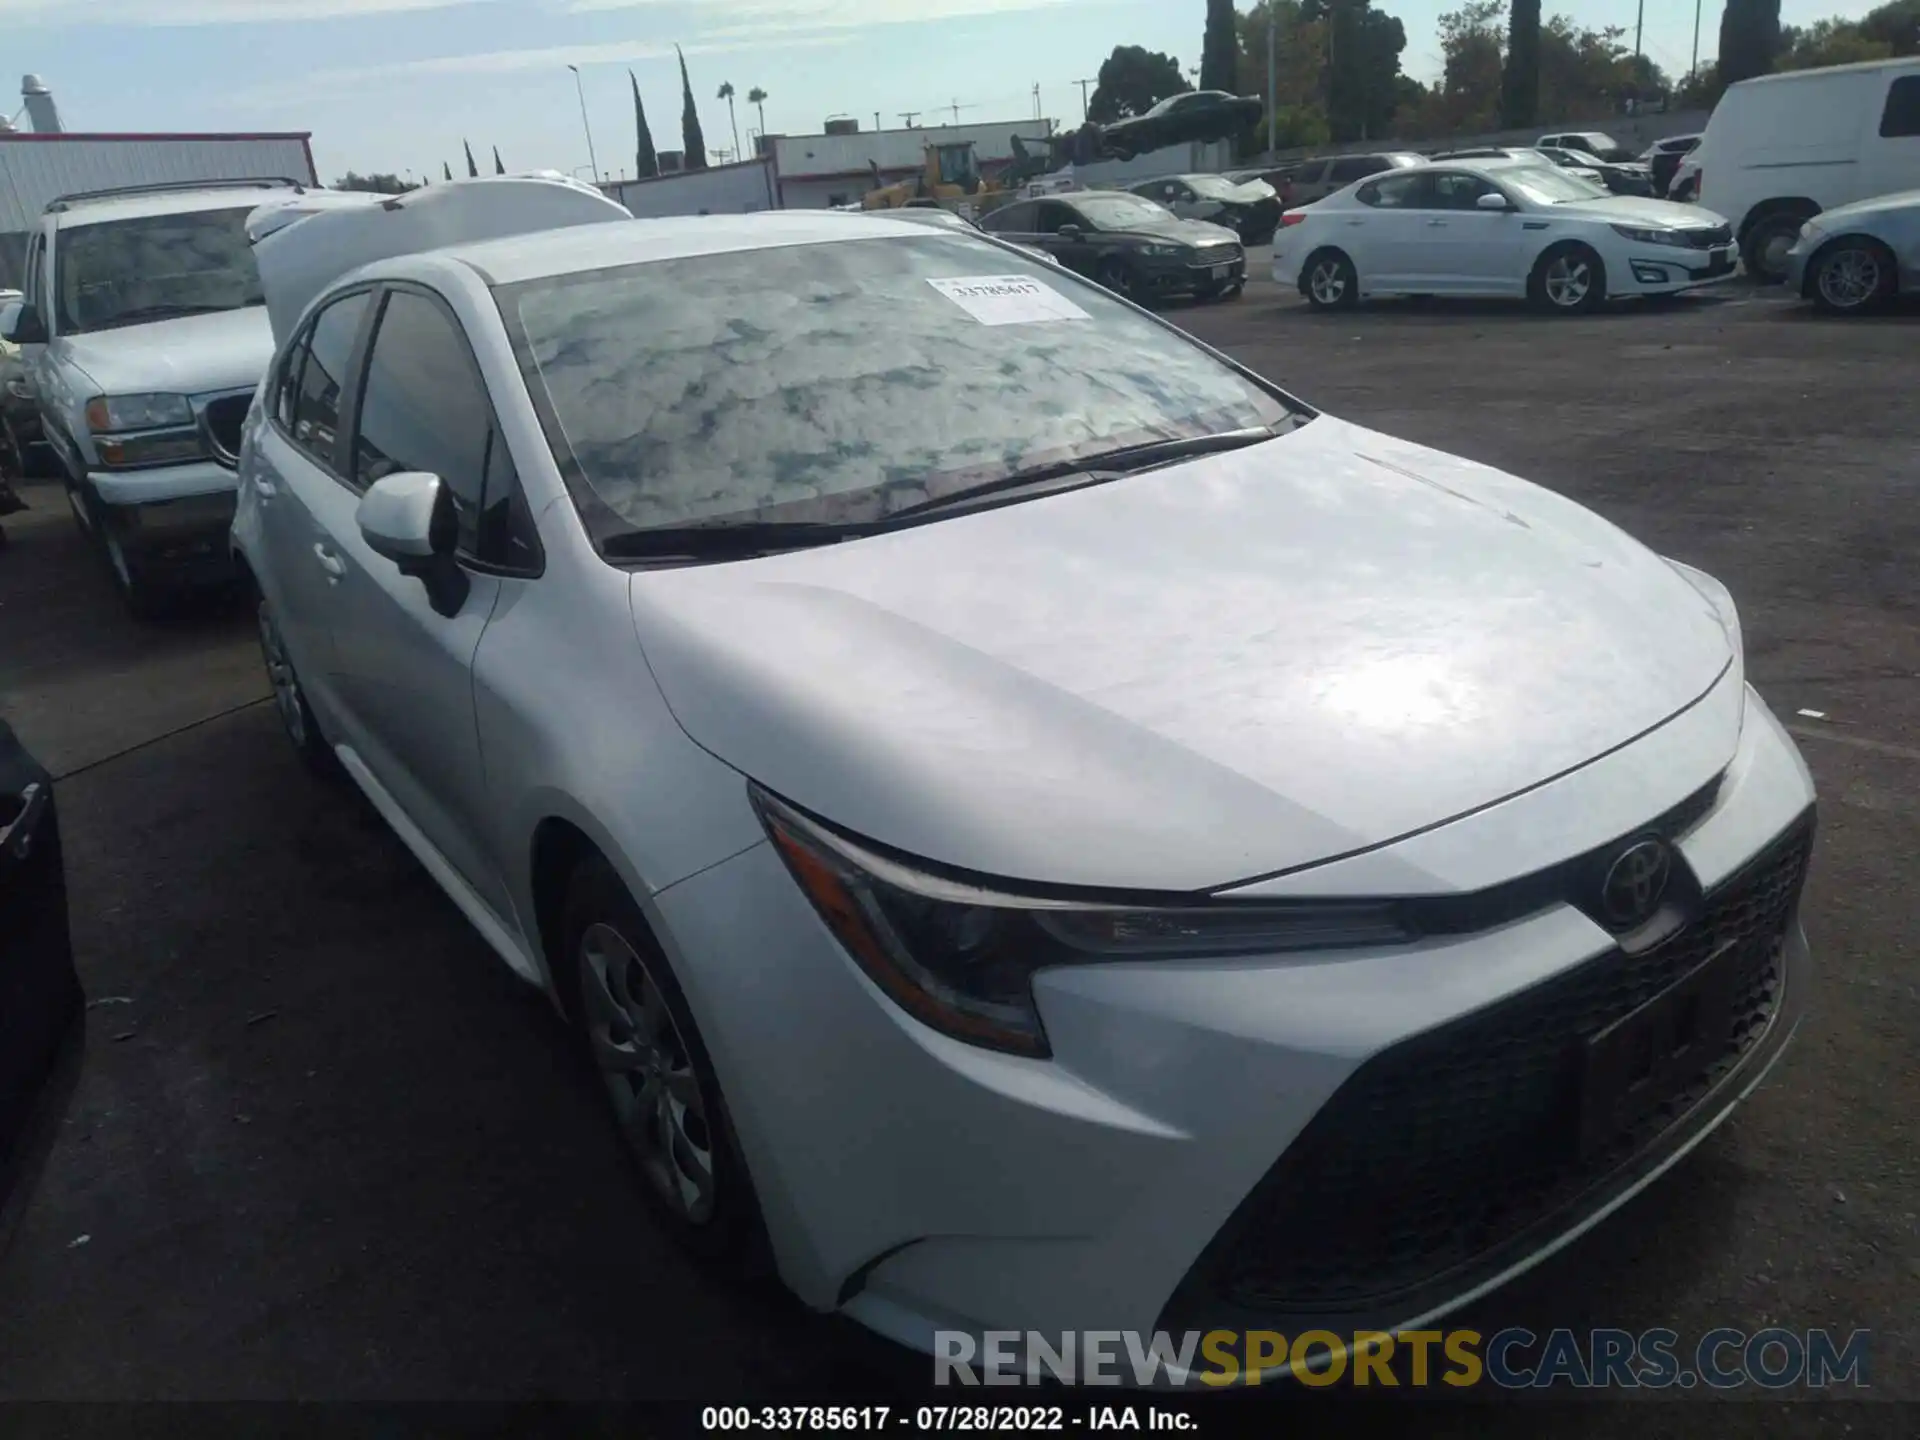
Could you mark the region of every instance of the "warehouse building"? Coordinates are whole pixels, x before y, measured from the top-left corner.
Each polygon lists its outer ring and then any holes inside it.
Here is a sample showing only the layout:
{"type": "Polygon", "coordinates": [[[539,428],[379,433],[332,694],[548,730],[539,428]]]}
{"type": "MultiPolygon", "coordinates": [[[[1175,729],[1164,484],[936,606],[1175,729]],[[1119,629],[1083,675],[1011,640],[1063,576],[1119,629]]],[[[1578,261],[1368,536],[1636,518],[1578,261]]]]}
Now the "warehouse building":
{"type": "Polygon", "coordinates": [[[981,175],[991,179],[1006,169],[1016,158],[1012,138],[1018,135],[1030,149],[1045,154],[1045,141],[1054,131],[1053,121],[1026,118],[995,122],[862,131],[854,120],[839,121],[818,135],[768,135],[758,139],[760,154],[773,158],[782,208],[825,208],[854,203],[873,186],[873,166],[877,165],[884,185],[911,178],[924,172],[926,146],[973,142],[981,175]]]}
{"type": "Polygon", "coordinates": [[[317,184],[308,133],[186,134],[109,134],[69,133],[63,128],[51,95],[36,76],[27,76],[22,88],[27,114],[35,128],[29,133],[0,128],[0,288],[19,288],[27,236],[49,202],[62,195],[150,184],[272,177],[317,184]]]}

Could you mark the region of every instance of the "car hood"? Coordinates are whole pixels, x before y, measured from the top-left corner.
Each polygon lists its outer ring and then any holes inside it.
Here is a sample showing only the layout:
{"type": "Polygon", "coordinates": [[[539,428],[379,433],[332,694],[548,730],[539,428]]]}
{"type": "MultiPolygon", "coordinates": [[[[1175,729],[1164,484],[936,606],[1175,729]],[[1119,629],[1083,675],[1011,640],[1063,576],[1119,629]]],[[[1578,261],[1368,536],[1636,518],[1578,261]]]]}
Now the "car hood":
{"type": "Polygon", "coordinates": [[[1856,221],[1890,213],[1920,211],[1920,189],[1877,196],[1820,212],[1816,222],[1820,228],[1831,230],[1856,221]]]}
{"type": "Polygon", "coordinates": [[[1638,196],[1611,196],[1584,201],[1560,203],[1551,207],[1551,213],[1589,217],[1615,223],[1655,224],[1678,229],[1712,228],[1728,223],[1725,217],[1696,205],[1638,196]]]}
{"type": "Polygon", "coordinates": [[[1165,220],[1130,224],[1125,229],[1105,232],[1109,235],[1158,242],[1172,242],[1193,246],[1202,246],[1226,242],[1239,243],[1239,235],[1231,229],[1208,222],[1168,216],[1165,220]]]}
{"type": "Polygon", "coordinates": [[[267,308],[259,306],[210,314],[189,316],[74,335],[63,340],[69,357],[107,394],[160,393],[195,394],[257,385],[272,356],[274,345],[267,308]]]}
{"type": "Polygon", "coordinates": [[[1486,467],[1323,417],[1266,444],[1100,485],[843,544],[748,561],[635,573],[629,588],[639,642],[675,716],[698,744],[794,803],[888,848],[965,870],[1029,882],[1134,889],[1205,890],[1375,847],[1476,810],[1588,763],[1664,722],[1708,692],[1732,660],[1732,640],[1709,602],[1663,560],[1571,501],[1486,467]]]}

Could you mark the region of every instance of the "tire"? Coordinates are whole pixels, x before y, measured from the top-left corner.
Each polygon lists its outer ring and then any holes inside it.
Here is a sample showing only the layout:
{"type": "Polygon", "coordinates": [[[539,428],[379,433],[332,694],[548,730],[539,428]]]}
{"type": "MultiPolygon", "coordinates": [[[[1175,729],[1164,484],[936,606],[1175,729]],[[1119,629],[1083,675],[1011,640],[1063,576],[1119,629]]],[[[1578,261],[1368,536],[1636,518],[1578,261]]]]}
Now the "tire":
{"type": "Polygon", "coordinates": [[[1759,283],[1772,285],[1784,282],[1787,271],[1786,255],[1797,237],[1803,223],[1813,212],[1795,209],[1767,213],[1753,222],[1741,240],[1741,255],[1748,275],[1759,283]]]}
{"type": "Polygon", "coordinates": [[[1527,296],[1537,310],[1554,314],[1591,313],[1604,303],[1607,294],[1605,269],[1600,257],[1589,247],[1576,242],[1553,246],[1539,258],[1528,280],[1527,296]]]}
{"type": "Polygon", "coordinates": [[[1098,264],[1093,277],[1096,282],[1123,298],[1134,300],[1132,276],[1125,263],[1117,257],[1109,256],[1098,264]]]}
{"type": "Polygon", "coordinates": [[[1815,257],[1809,269],[1808,291],[1817,308],[1827,313],[1841,315],[1866,314],[1884,305],[1897,290],[1897,262],[1893,254],[1877,241],[1861,237],[1850,237],[1831,243],[1815,257]]]}
{"type": "Polygon", "coordinates": [[[652,1212],[685,1250],[704,1261],[753,1276],[769,1273],[769,1254],[759,1209],[718,1080],[678,983],[625,884],[604,858],[594,854],[581,864],[569,884],[561,925],[562,997],[587,1058],[603,1082],[615,1126],[639,1175],[652,1212]]]}
{"type": "Polygon", "coordinates": [[[1301,288],[1311,307],[1322,310],[1338,310],[1352,308],[1358,302],[1358,287],[1357,274],[1351,260],[1342,252],[1328,248],[1311,255],[1302,270],[1301,288]]]}
{"type": "Polygon", "coordinates": [[[316,775],[330,779],[338,774],[338,763],[307,700],[290,657],[287,653],[270,606],[264,597],[256,595],[256,612],[263,663],[266,669],[276,709],[289,739],[304,766],[316,775]]]}

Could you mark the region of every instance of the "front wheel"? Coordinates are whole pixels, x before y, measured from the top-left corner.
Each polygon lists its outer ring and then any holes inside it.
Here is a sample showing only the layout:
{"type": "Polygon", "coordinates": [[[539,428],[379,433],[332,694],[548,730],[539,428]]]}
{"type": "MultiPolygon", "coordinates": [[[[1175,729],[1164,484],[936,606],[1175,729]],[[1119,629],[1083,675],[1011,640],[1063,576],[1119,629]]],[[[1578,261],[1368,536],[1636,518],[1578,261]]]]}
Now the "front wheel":
{"type": "Polygon", "coordinates": [[[1535,307],[1549,313],[1567,314],[1592,312],[1604,302],[1607,291],[1604,267],[1598,254],[1585,245],[1569,244],[1551,250],[1541,257],[1529,278],[1528,295],[1535,307]]]}
{"type": "Polygon", "coordinates": [[[1832,314],[1856,314],[1868,312],[1885,303],[1896,291],[1896,263],[1892,254],[1873,242],[1864,239],[1839,242],[1815,259],[1810,289],[1817,308],[1832,314]]]}
{"type": "Polygon", "coordinates": [[[1309,303],[1316,309],[1328,310],[1351,308],[1358,300],[1357,274],[1349,257],[1337,251],[1323,251],[1310,258],[1305,271],[1303,290],[1309,303]]]}
{"type": "Polygon", "coordinates": [[[1742,258],[1749,276],[1762,284],[1780,284],[1786,279],[1789,255],[1806,217],[1801,212],[1769,213],[1753,223],[1742,242],[1742,258]]]}
{"type": "Polygon", "coordinates": [[[595,855],[581,866],[569,887],[562,924],[572,1012],[586,1051],[601,1079],[619,1133],[641,1177],[655,1213],[686,1249],[705,1259],[753,1270],[766,1253],[757,1205],[713,1066],[676,980],[624,882],[605,860],[595,855]]]}
{"type": "Polygon", "coordinates": [[[1134,299],[1132,277],[1125,263],[1117,257],[1108,257],[1097,266],[1093,277],[1097,283],[1123,298],[1134,299]]]}
{"type": "Polygon", "coordinates": [[[287,736],[303,764],[314,773],[331,777],[337,763],[321,732],[286,647],[276,619],[267,601],[262,597],[257,603],[257,627],[262,656],[274,703],[287,736]]]}

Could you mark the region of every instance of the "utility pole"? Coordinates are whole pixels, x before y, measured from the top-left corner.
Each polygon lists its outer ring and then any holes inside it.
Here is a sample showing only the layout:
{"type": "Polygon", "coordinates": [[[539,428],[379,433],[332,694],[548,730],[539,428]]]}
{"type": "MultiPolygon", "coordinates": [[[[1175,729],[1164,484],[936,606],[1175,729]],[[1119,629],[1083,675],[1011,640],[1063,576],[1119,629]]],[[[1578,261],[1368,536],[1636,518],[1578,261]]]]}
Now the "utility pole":
{"type": "Polygon", "coordinates": [[[875,130],[878,131],[884,128],[882,122],[882,112],[875,112],[875,130]]]}
{"type": "Polygon", "coordinates": [[[1689,73],[1690,80],[1697,76],[1699,39],[1701,16],[1701,0],[1696,0],[1696,5],[1694,22],[1692,54],[1689,73]]]}
{"type": "Polygon", "coordinates": [[[1033,118],[1037,121],[1043,118],[1041,95],[1041,87],[1037,82],[1033,88],[1034,113],[1033,118]]]}
{"type": "Polygon", "coordinates": [[[1083,105],[1083,123],[1088,119],[1088,87],[1098,83],[1097,80],[1082,79],[1073,82],[1081,88],[1083,105]]]}
{"type": "Polygon", "coordinates": [[[1269,156],[1277,150],[1278,101],[1277,90],[1277,26],[1275,22],[1274,6],[1268,4],[1266,17],[1267,45],[1268,146],[1269,156]]]}
{"type": "Polygon", "coordinates": [[[899,112],[905,128],[910,129],[915,128],[921,112],[899,112]]]}
{"type": "Polygon", "coordinates": [[[596,185],[600,176],[594,151],[581,74],[577,65],[569,64],[565,67],[574,73],[588,150],[596,185]]]}
{"type": "Polygon", "coordinates": [[[1642,35],[1644,19],[1644,0],[1638,0],[1635,33],[1634,64],[1635,86],[1638,87],[1642,53],[1642,35]]]}

